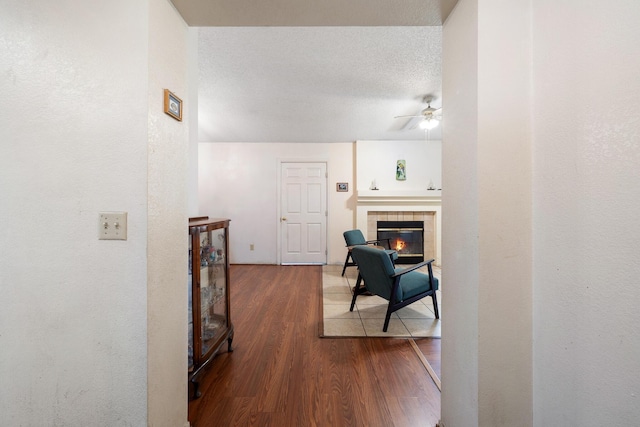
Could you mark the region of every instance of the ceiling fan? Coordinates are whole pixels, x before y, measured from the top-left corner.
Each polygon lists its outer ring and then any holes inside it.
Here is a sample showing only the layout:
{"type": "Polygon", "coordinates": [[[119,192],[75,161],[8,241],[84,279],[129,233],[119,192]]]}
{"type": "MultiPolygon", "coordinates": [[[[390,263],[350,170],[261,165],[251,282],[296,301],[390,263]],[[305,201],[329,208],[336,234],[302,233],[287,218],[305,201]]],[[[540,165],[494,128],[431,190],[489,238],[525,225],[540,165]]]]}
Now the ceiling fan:
{"type": "Polygon", "coordinates": [[[440,121],[442,118],[442,108],[438,108],[438,109],[431,107],[430,102],[431,104],[432,98],[430,97],[425,97],[424,102],[427,102],[427,107],[421,111],[419,115],[408,115],[396,116],[393,118],[421,118],[423,119],[414,124],[408,129],[413,129],[417,126],[421,129],[428,130],[432,129],[438,126],[440,121]]]}

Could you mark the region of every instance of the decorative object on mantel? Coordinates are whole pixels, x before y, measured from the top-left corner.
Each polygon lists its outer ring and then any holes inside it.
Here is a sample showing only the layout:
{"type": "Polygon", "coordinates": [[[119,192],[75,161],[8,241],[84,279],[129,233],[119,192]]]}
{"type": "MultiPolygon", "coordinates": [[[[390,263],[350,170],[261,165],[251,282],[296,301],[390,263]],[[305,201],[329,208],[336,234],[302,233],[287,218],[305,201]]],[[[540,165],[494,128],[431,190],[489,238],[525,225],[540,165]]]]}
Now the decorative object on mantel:
{"type": "Polygon", "coordinates": [[[374,179],[371,183],[370,190],[379,190],[379,189],[376,184],[376,180],[374,179]]]}
{"type": "Polygon", "coordinates": [[[397,161],[396,174],[396,180],[402,181],[406,180],[406,161],[404,160],[399,160],[397,161]]]}
{"type": "Polygon", "coordinates": [[[182,121],[182,111],[183,109],[182,104],[182,100],[169,90],[164,88],[164,112],[179,121],[182,121]]]}
{"type": "Polygon", "coordinates": [[[428,186],[427,190],[434,190],[436,189],[434,184],[432,180],[430,180],[428,184],[428,186]]]}
{"type": "Polygon", "coordinates": [[[348,192],[348,183],[341,182],[337,182],[339,183],[336,183],[336,191],[339,192],[348,192]]]}

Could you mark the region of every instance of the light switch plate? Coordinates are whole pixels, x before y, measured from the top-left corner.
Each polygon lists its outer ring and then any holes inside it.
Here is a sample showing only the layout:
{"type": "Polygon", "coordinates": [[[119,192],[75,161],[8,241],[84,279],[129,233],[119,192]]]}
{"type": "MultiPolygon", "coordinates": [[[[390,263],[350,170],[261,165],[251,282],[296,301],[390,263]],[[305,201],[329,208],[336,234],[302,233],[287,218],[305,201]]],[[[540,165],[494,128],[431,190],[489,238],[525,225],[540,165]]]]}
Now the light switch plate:
{"type": "Polygon", "coordinates": [[[99,216],[99,240],[127,240],[127,212],[102,212],[99,216]]]}

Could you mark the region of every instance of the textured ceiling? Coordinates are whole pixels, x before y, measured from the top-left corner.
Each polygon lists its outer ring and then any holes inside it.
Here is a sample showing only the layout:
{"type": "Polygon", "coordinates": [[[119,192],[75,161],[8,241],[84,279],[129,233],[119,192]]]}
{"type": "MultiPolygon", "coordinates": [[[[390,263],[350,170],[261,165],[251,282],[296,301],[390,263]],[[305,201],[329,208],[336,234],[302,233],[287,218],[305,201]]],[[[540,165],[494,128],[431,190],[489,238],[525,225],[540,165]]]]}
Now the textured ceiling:
{"type": "MultiPolygon", "coordinates": [[[[441,102],[441,27],[260,27],[224,28],[208,27],[199,29],[199,89],[198,94],[199,140],[213,142],[342,142],[358,140],[425,139],[425,132],[419,129],[403,130],[409,119],[393,119],[398,115],[418,114],[424,107],[423,98],[427,93],[436,97],[432,106],[439,107],[441,102]]],[[[430,139],[439,139],[439,128],[431,131],[430,139]]]]}
{"type": "Polygon", "coordinates": [[[267,3],[244,0],[225,2],[218,0],[172,0],[189,26],[198,26],[199,89],[198,98],[199,140],[203,142],[343,142],[359,140],[417,140],[441,138],[440,127],[427,134],[418,128],[409,129],[417,120],[393,118],[398,115],[418,114],[426,105],[423,101],[426,94],[434,97],[433,107],[441,107],[441,55],[442,37],[441,24],[458,0],[357,0],[349,1],[273,0],[267,3]]]}

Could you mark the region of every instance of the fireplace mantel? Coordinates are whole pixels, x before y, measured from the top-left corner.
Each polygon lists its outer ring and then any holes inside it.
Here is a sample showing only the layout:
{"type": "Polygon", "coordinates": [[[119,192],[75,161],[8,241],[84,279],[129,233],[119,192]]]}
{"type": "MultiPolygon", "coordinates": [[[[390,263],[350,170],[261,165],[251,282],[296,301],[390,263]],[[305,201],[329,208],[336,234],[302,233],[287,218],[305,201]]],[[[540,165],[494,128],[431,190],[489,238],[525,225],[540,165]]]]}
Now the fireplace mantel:
{"type": "Polygon", "coordinates": [[[359,190],[357,193],[357,201],[358,205],[365,204],[391,204],[395,205],[408,204],[431,205],[441,205],[441,190],[409,191],[404,192],[394,191],[368,190],[359,190]]]}
{"type": "Polygon", "coordinates": [[[357,204],[356,221],[357,227],[365,232],[366,237],[369,233],[367,219],[369,211],[398,212],[432,212],[435,214],[436,230],[436,265],[440,265],[441,243],[441,190],[406,191],[358,190],[356,196],[357,204]]]}

